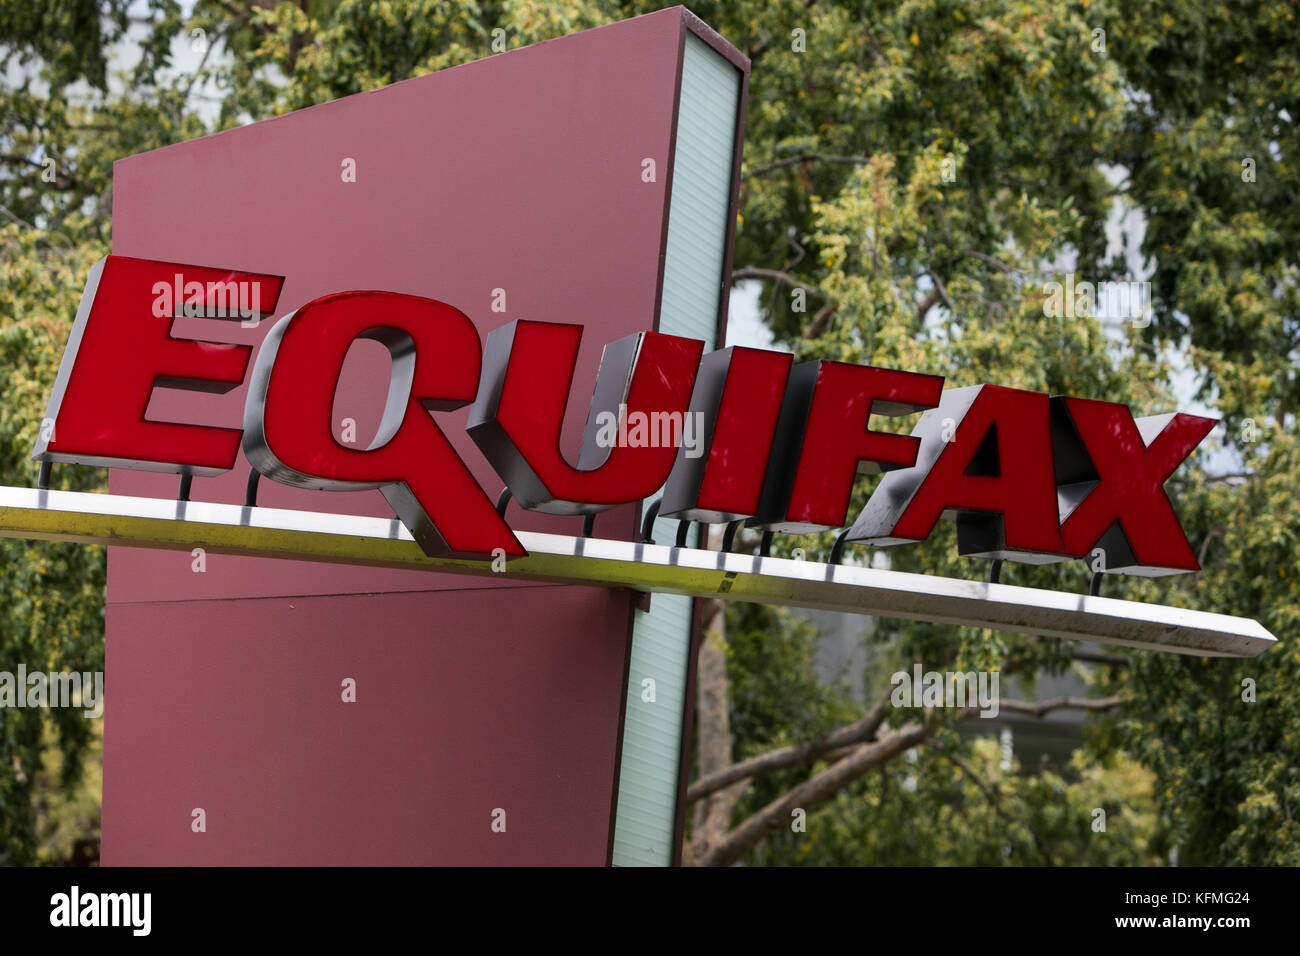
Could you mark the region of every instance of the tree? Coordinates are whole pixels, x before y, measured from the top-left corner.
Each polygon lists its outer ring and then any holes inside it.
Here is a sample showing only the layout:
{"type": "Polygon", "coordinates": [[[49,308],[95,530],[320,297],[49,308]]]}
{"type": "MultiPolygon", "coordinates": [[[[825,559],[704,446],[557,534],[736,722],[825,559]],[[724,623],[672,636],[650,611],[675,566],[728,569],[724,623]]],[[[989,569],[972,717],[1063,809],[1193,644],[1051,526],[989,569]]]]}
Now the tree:
{"type": "MultiPolygon", "coordinates": [[[[1297,61],[1293,7],[1252,2],[1208,8],[1181,0],[988,0],[887,3],[876,0],[741,0],[692,8],[753,60],[733,282],[761,287],[760,312],[776,340],[803,359],[824,357],[946,375],[949,386],[988,382],[1128,402],[1138,415],[1170,411],[1186,399],[1188,380],[1226,421],[1213,452],[1192,459],[1171,485],[1205,572],[1153,582],[1107,577],[1106,594],[1259,617],[1282,641],[1259,661],[1211,661],[1147,653],[1095,655],[1067,643],[910,622],[878,621],[870,639],[879,652],[865,708],[810,667],[815,633],[790,616],[742,606],[705,608],[710,631],[701,651],[690,859],[695,862],[1150,862],[1175,847],[1183,862],[1296,862],[1300,709],[1286,692],[1296,681],[1297,403],[1297,61]],[[1088,699],[1059,702],[1097,714],[1086,748],[1059,774],[1005,770],[985,744],[955,732],[969,714],[892,708],[885,697],[889,668],[917,663],[935,670],[1000,670],[1032,689],[1034,677],[1079,667],[1095,689],[1088,699]],[[1150,315],[1045,309],[1048,288],[1069,274],[1087,283],[1150,279],[1150,315]],[[916,818],[934,821],[922,840],[897,833],[916,818]],[[1091,826],[1097,808],[1110,807],[1104,840],[1091,826]],[[1107,234],[1117,210],[1131,227],[1121,238],[1107,234]],[[790,832],[790,810],[806,813],[806,832],[790,832]]],[[[41,10],[4,1],[0,49],[23,68],[0,127],[0,210],[9,218],[3,329],[12,363],[31,372],[13,399],[4,480],[30,484],[29,440],[79,279],[107,242],[112,159],[218,128],[259,119],[655,8],[657,4],[603,0],[444,2],[198,0],[187,16],[171,1],[78,0],[41,10]],[[109,44],[131,35],[142,54],[114,88],[109,44]],[[174,53],[188,43],[197,65],[180,71],[174,53]]],[[[19,604],[3,639],[60,660],[64,644],[86,651],[97,639],[96,557],[32,545],[59,558],[68,618],[57,637],[37,627],[37,609],[19,604]]],[[[957,557],[950,526],[927,544],[848,556],[907,570],[983,578],[984,564],[957,557]]],[[[1009,582],[1084,592],[1090,570],[1069,564],[1003,569],[1009,582]]],[[[6,756],[38,766],[39,734],[13,738],[6,722],[6,756]]],[[[777,537],[776,551],[826,556],[832,539],[777,537]]],[[[18,856],[33,827],[3,812],[7,845],[18,856]]],[[[2,569],[10,592],[32,569],[22,548],[2,569]]],[[[90,488],[98,477],[57,469],[90,488]]],[[[854,500],[859,507],[874,483],[863,478],[854,500]]]]}
{"type": "Polygon", "coordinates": [[[1156,793],[1182,862],[1196,864],[1300,864],[1300,714],[1292,690],[1300,679],[1300,652],[1297,648],[1297,546],[1300,515],[1297,498],[1300,307],[1300,125],[1300,81],[1296,53],[1297,9],[1260,3],[1220,7],[1178,3],[1143,5],[1125,2],[1115,8],[1126,38],[1114,51],[1131,83],[1146,95],[1135,99],[1117,143],[1117,159],[1130,171],[1125,192],[1147,218],[1141,253],[1155,262],[1156,320],[1148,331],[1147,347],[1177,351],[1196,372],[1201,393],[1224,416],[1224,441],[1235,462],[1232,475],[1191,473],[1182,487],[1189,530],[1203,557],[1204,572],[1182,586],[1188,604],[1256,617],[1279,637],[1279,645],[1255,661],[1226,661],[1140,656],[1130,680],[1157,691],[1134,696],[1121,738],[1157,775],[1156,793]]]}
{"type": "MultiPolygon", "coordinates": [[[[0,399],[0,477],[8,485],[35,486],[38,471],[30,458],[86,273],[100,253],[94,244],[66,247],[45,231],[13,223],[0,227],[0,363],[5,371],[0,399]]],[[[103,616],[105,574],[103,549],[70,544],[6,539],[0,541],[0,577],[7,606],[0,620],[0,669],[14,673],[21,662],[29,673],[57,671],[102,672],[104,667],[103,616]]],[[[38,832],[51,824],[37,813],[37,799],[51,747],[55,747],[59,786],[70,791],[82,784],[83,758],[96,739],[95,721],[85,719],[80,709],[5,707],[0,713],[0,837],[0,862],[12,865],[33,863],[37,858],[38,832]]],[[[72,490],[92,490],[103,484],[100,470],[57,469],[50,486],[72,490]]]]}
{"type": "MultiPolygon", "coordinates": [[[[1282,642],[1258,662],[1213,661],[1140,652],[1098,674],[1098,688],[1126,706],[1122,724],[1104,727],[1094,746],[1113,757],[1125,745],[1153,771],[1161,825],[1150,846],[1176,848],[1183,861],[1295,863],[1297,712],[1288,695],[1295,671],[1295,475],[1296,239],[1296,80],[1293,12],[1254,4],[1209,12],[1189,4],[1080,4],[1068,7],[934,4],[777,7],[769,19],[718,27],[730,37],[746,37],[755,67],[736,278],[758,278],[773,287],[762,303],[770,328],[800,353],[947,373],[953,385],[981,380],[1128,401],[1139,414],[1171,409],[1174,375],[1191,373],[1226,420],[1217,468],[1201,455],[1178,482],[1190,531],[1207,571],[1160,584],[1107,580],[1108,593],[1258,617],[1282,642]],[[1098,282],[1124,275],[1133,252],[1152,267],[1153,311],[1110,340],[1090,316],[1051,317],[1042,309],[1044,285],[1066,268],[1098,282]],[[1101,240],[1110,203],[1135,211],[1146,227],[1136,248],[1106,249],[1101,240]],[[811,316],[793,313],[786,294],[806,287],[820,305],[811,316]],[[786,35],[799,25],[810,39],[806,53],[787,52],[786,35]],[[1222,474],[1224,457],[1240,460],[1240,477],[1222,474]]],[[[727,778],[739,818],[721,844],[705,833],[706,862],[732,862],[761,839],[757,826],[785,827],[793,804],[843,800],[859,773],[880,769],[916,743],[952,740],[942,715],[900,724],[877,707],[792,748],[776,733],[722,776],[713,770],[691,788],[697,799],[727,778]],[[734,796],[743,779],[772,799],[753,806],[734,796]],[[764,774],[801,770],[765,788],[764,774]]],[[[902,656],[934,666],[1061,669],[1068,647],[927,626],[883,624],[902,656]]],[[[892,567],[970,576],[944,538],[888,556],[892,567]]],[[[1081,590],[1081,568],[1016,569],[1013,581],[1081,590]]]]}
{"type": "MultiPolygon", "coordinates": [[[[163,33],[148,41],[136,80],[121,94],[109,95],[109,46],[123,37],[130,23],[126,2],[76,2],[52,5],[5,3],[0,7],[0,45],[8,76],[0,140],[0,359],[5,372],[0,420],[0,481],[7,485],[35,486],[38,468],[30,458],[89,268],[107,249],[113,159],[201,132],[204,127],[192,116],[177,125],[170,119],[175,100],[149,84],[150,47],[163,33]]],[[[98,840],[98,771],[85,765],[98,746],[99,728],[78,709],[4,707],[0,713],[0,863],[61,862],[97,856],[85,846],[98,840]]],[[[0,627],[0,670],[103,672],[104,550],[72,544],[0,540],[0,583],[7,601],[0,627]]],[[[50,487],[81,491],[103,490],[104,470],[66,467],[54,469],[50,487]]],[[[170,24],[179,24],[179,7],[167,4],[150,7],[170,24]]]]}

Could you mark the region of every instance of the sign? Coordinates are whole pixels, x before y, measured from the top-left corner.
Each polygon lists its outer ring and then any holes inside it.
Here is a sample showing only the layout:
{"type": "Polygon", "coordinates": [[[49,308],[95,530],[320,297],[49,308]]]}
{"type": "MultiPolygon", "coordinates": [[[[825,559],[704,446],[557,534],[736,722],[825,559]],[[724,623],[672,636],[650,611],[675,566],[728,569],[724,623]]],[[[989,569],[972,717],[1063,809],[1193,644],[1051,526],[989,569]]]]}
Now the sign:
{"type": "Polygon", "coordinates": [[[527,551],[430,414],[470,406],[468,433],[523,508],[544,513],[586,515],[645,499],[664,487],[661,515],[705,522],[737,521],[768,530],[806,533],[844,527],[856,475],[885,473],[845,539],[883,546],[926,540],[942,516],[956,521],[961,554],[1036,564],[1094,556],[1106,571],[1150,576],[1200,569],[1162,485],[1217,423],[1182,413],[1135,420],[1126,405],[990,385],[944,390],[941,376],[822,360],[794,364],[786,353],[733,346],[704,355],[703,341],[645,330],[605,345],[577,463],[566,461],[559,444],[584,328],[574,324],[519,319],[491,332],[484,347],[469,317],[450,304],[412,294],[349,290],[316,298],[275,322],[253,363],[251,346],[176,338],[171,326],[179,316],[256,323],[277,308],[283,277],[108,255],[90,275],[34,455],[36,459],[210,476],[231,469],[240,450],[259,473],[291,486],[336,491],[379,489],[426,555],[476,559],[523,557],[527,551]],[[364,449],[336,439],[331,420],[336,386],[349,350],[360,339],[386,347],[392,368],[378,434],[364,449]],[[242,429],[149,420],[145,415],[155,386],[226,392],[249,379],[242,429]],[[924,413],[910,436],[875,429],[872,419],[924,413]]]}
{"type": "MultiPolygon", "coordinates": [[[[0,533],[75,535],[107,544],[106,639],[111,673],[105,741],[104,860],[107,864],[671,864],[679,839],[689,752],[691,600],[657,593],[649,607],[623,586],[555,586],[522,573],[541,554],[529,533],[574,534],[580,520],[508,507],[507,522],[529,557],[462,563],[473,571],[449,573],[421,550],[379,490],[318,493],[262,477],[249,508],[248,482],[258,480],[240,446],[254,363],[275,320],[315,299],[349,290],[386,290],[449,302],[474,322],[480,343],[510,318],[554,318],[584,326],[563,452],[573,462],[603,344],[648,329],[711,341],[724,327],[749,62],[680,6],[499,54],[385,87],[121,160],[113,166],[113,253],[135,259],[218,265],[285,278],[274,306],[271,284],[236,284],[227,319],[182,318],[169,322],[172,336],[252,346],[242,384],[222,393],[156,387],[145,420],[225,428],[238,434],[232,469],[179,482],[173,474],[111,467],[107,494],[90,503],[28,488],[44,510],[22,509],[23,494],[0,495],[0,533]],[[232,826],[206,840],[170,825],[215,791],[232,826]],[[343,518],[359,518],[382,537],[332,532],[343,518]],[[333,692],[344,677],[357,678],[357,703],[343,704],[333,692]],[[288,512],[297,531],[287,538],[266,523],[288,512]],[[657,703],[642,703],[640,679],[657,679],[657,703]],[[208,505],[224,505],[232,524],[211,522],[208,505]],[[496,808],[510,817],[504,833],[490,827],[496,808]],[[240,693],[229,693],[225,675],[238,675],[240,693]],[[134,517],[96,513],[105,504],[134,517]]],[[[386,345],[362,339],[350,350],[333,405],[333,435],[358,454],[378,435],[394,366],[386,345]]],[[[465,429],[469,405],[431,416],[481,489],[495,497],[502,483],[465,429]]],[[[144,322],[185,305],[188,270],[167,270],[144,289],[144,322]]],[[[621,506],[594,519],[602,539],[633,539],[638,507],[621,506]]]]}
{"type": "Polygon", "coordinates": [[[113,168],[113,253],[92,271],[36,447],[37,459],[111,466],[108,494],[0,487],[0,536],[93,543],[108,548],[105,637],[114,691],[106,702],[103,858],[108,865],[667,864],[677,860],[687,809],[698,621],[692,595],[971,626],[1200,655],[1255,657],[1275,641],[1257,621],[1100,596],[699,548],[700,522],[738,522],[785,533],[846,526],[840,537],[886,546],[924,538],[940,517],[955,519],[962,552],[1012,560],[1057,560],[1102,549],[1108,570],[1187,570],[1185,540],[1160,485],[1190,448],[1198,419],[1134,421],[1125,408],[990,386],[944,391],[942,377],[714,346],[725,338],[750,62],[691,13],[677,6],[118,161],[113,168]],[[862,514],[847,513],[856,474],[885,473],[862,514]],[[644,496],[661,487],[661,522],[639,522],[644,496]],[[205,808],[212,833],[191,831],[194,808],[205,808]],[[492,506],[503,482],[516,498],[510,511],[492,506]],[[568,517],[600,513],[593,530],[568,517]],[[447,130],[474,130],[449,149],[447,130]]]}

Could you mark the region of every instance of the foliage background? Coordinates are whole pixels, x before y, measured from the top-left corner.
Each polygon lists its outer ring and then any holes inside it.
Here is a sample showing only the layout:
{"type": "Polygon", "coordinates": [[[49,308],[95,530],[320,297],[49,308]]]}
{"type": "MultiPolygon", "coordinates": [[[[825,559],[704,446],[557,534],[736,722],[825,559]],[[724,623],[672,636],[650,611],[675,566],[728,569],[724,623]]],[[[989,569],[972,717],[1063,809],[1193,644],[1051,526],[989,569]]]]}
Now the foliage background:
{"type": "MultiPolygon", "coordinates": [[[[806,0],[699,2],[692,9],[754,60],[736,255],[737,280],[762,282],[759,311],[776,342],[799,353],[946,374],[950,386],[989,382],[1129,402],[1137,415],[1168,411],[1194,397],[1224,419],[1213,453],[1197,455],[1170,485],[1205,571],[1158,582],[1107,579],[1107,593],[1256,617],[1281,640],[1259,660],[1229,661],[1140,653],[1086,671],[1098,694],[1122,695],[1124,709],[1092,724],[1087,744],[1064,774],[1001,769],[988,744],[944,729],[911,760],[893,760],[813,810],[806,835],[775,834],[747,854],[749,863],[1109,863],[1162,861],[1176,847],[1180,863],[1300,863],[1300,647],[1297,643],[1297,419],[1300,56],[1296,2],[1165,0],[806,0]],[[1043,315],[1044,285],[1070,272],[1094,282],[1134,276],[1151,279],[1155,308],[1149,326],[1043,315]],[[1091,809],[1112,807],[1106,834],[1090,832],[1091,809]],[[793,309],[795,287],[807,289],[808,311],[793,309]],[[1242,700],[1244,678],[1255,680],[1256,700],[1242,700]]],[[[495,37],[511,48],[655,9],[657,4],[592,0],[468,2],[175,0],[0,0],[0,48],[6,61],[0,129],[0,388],[0,480],[33,485],[30,451],[87,268],[109,248],[113,159],[490,55],[495,37]]],[[[0,862],[71,859],[70,830],[95,830],[95,723],[59,713],[0,710],[0,862]]],[[[779,613],[735,607],[726,624],[733,750],[737,758],[818,735],[857,716],[857,705],[810,666],[816,634],[779,613]]],[[[0,667],[103,669],[103,554],[94,548],[0,541],[0,667]]],[[[1028,674],[1077,667],[1063,641],[1029,641],[980,631],[883,621],[872,636],[887,660],[949,670],[1019,665],[1028,674]]],[[[924,545],[888,552],[893,567],[973,578],[983,566],[956,557],[950,528],[924,545]]],[[[1088,578],[1084,566],[1008,567],[1003,580],[1082,591],[1088,578]]],[[[737,821],[816,770],[809,766],[756,780],[736,805],[737,821]]],[[[57,468],[59,487],[102,488],[102,472],[57,468]]],[[[816,554],[829,538],[795,543],[816,554]]]]}

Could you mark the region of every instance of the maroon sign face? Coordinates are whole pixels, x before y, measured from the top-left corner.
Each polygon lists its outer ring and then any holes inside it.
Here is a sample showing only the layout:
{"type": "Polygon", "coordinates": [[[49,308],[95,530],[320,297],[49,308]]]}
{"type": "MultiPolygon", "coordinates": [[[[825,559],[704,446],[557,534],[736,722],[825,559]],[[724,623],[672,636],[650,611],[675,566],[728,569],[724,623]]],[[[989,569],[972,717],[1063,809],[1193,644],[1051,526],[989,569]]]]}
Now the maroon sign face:
{"type": "Polygon", "coordinates": [[[253,363],[242,430],[150,421],[144,416],[155,385],[225,392],[249,376],[250,347],[173,338],[170,325],[179,316],[207,316],[254,323],[275,311],[282,277],[110,256],[92,270],[35,452],[35,459],[208,475],[232,468],[239,446],[257,472],[286,484],[321,490],[380,489],[426,554],[479,558],[526,553],[430,414],[470,405],[469,434],[524,508],[559,514],[589,514],[664,492],[661,514],[711,522],[747,519],[751,526],[798,533],[842,527],[857,474],[887,473],[846,537],[883,546],[924,540],[941,517],[956,520],[961,554],[1037,563],[1099,555],[1106,571],[1151,575],[1199,569],[1162,485],[1211,430],[1215,420],[1182,414],[1135,420],[1125,405],[987,385],[943,391],[943,377],[822,360],[795,365],[786,353],[735,347],[703,355],[702,341],[646,331],[605,347],[576,467],[560,453],[560,436],[582,334],[581,326],[519,320],[490,333],[485,351],[469,318],[451,305],[418,296],[375,291],[344,292],[316,299],[277,321],[253,363]],[[350,346],[359,339],[378,341],[392,356],[392,374],[380,429],[368,447],[351,447],[334,438],[330,419],[337,382],[350,346]],[[924,412],[911,436],[874,431],[872,415],[897,416],[924,412]]]}

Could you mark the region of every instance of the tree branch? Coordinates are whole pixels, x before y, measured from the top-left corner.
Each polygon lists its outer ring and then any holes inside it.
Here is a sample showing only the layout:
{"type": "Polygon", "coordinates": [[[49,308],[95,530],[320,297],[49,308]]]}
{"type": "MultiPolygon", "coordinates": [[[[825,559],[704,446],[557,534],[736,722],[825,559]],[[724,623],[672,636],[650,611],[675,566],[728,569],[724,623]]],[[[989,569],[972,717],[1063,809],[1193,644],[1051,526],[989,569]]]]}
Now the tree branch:
{"type": "Polygon", "coordinates": [[[826,293],[817,287],[783,270],[771,269],[752,266],[748,266],[734,269],[731,275],[731,282],[741,281],[748,279],[755,279],[779,282],[793,288],[804,288],[826,301],[830,298],[826,293]]]}
{"type": "Polygon", "coordinates": [[[808,162],[823,162],[832,164],[851,165],[864,165],[870,162],[871,157],[861,156],[840,156],[811,153],[803,153],[749,171],[745,176],[756,176],[765,175],[774,171],[808,162]]]}
{"type": "Polygon", "coordinates": [[[1021,823],[1029,834],[1040,861],[1045,861],[1042,847],[1035,831],[1026,822],[1017,820],[1005,811],[1000,803],[1001,793],[995,783],[985,781],[959,758],[953,754],[940,749],[939,754],[955,765],[984,795],[990,806],[996,814],[1010,825],[1021,823]]]}
{"type": "MultiPolygon", "coordinates": [[[[704,774],[689,787],[687,793],[688,805],[738,780],[792,767],[809,765],[822,758],[837,761],[845,756],[844,750],[872,740],[886,718],[894,690],[891,686],[870,711],[859,720],[833,730],[820,740],[810,744],[778,748],[734,764],[718,772],[704,774]]],[[[1002,674],[1011,675],[1021,669],[1026,662],[1022,660],[1010,660],[1003,665],[1002,674]]],[[[962,719],[978,712],[978,708],[966,708],[957,718],[962,719]]]]}
{"type": "Polygon", "coordinates": [[[829,301],[814,315],[813,320],[805,330],[802,337],[806,340],[810,340],[818,338],[826,332],[831,320],[839,306],[833,301],[829,301]]]}
{"type": "Polygon", "coordinates": [[[1199,550],[1198,558],[1197,562],[1199,566],[1203,567],[1205,563],[1209,546],[1218,535],[1218,530],[1211,530],[1206,536],[1199,550]]]}
{"type": "Polygon", "coordinates": [[[920,299],[916,304],[920,319],[924,321],[929,312],[939,302],[939,296],[937,289],[932,291],[920,299]]]}
{"type": "Polygon", "coordinates": [[[807,745],[778,748],[740,762],[717,772],[704,775],[689,787],[687,793],[688,804],[703,798],[739,780],[786,768],[811,764],[824,755],[849,745],[870,741],[885,719],[890,698],[888,693],[860,720],[836,729],[817,742],[807,745]]]}
{"type": "Polygon", "coordinates": [[[946,286],[936,272],[932,270],[928,270],[926,274],[931,278],[940,297],[947,307],[951,315],[955,318],[957,315],[957,310],[947,291],[946,286]]]}
{"type": "Polygon", "coordinates": [[[735,862],[771,832],[788,823],[795,808],[807,810],[825,801],[870,770],[930,737],[939,727],[938,722],[928,723],[911,723],[886,734],[881,740],[864,744],[839,761],[765,806],[734,829],[708,853],[699,858],[699,865],[726,866],[735,862]]]}
{"type": "Polygon", "coordinates": [[[783,284],[792,288],[802,288],[812,293],[823,300],[825,304],[815,314],[803,333],[804,340],[814,339],[825,333],[838,307],[836,300],[819,287],[812,285],[785,271],[751,266],[734,269],[730,277],[733,282],[749,279],[767,280],[783,284]]]}
{"type": "MultiPolygon", "coordinates": [[[[51,181],[42,180],[42,185],[50,186],[59,191],[67,191],[77,188],[78,183],[75,179],[64,174],[56,173],[56,178],[51,181]]],[[[44,162],[35,160],[23,155],[14,153],[2,153],[0,157],[0,161],[21,164],[44,170],[46,167],[44,162]]]]}
{"type": "Polygon", "coordinates": [[[1016,276],[1025,275],[1023,271],[1013,267],[992,256],[973,250],[969,250],[962,253],[962,257],[974,258],[996,267],[1007,274],[1016,276]]]}
{"type": "Polygon", "coordinates": [[[1000,710],[1037,717],[1041,717],[1053,711],[1063,709],[1074,709],[1088,711],[1103,711],[1122,706],[1125,702],[1124,698],[1116,697],[1094,699],[1062,697],[1038,702],[1015,700],[1001,700],[998,705],[1000,710]]]}

